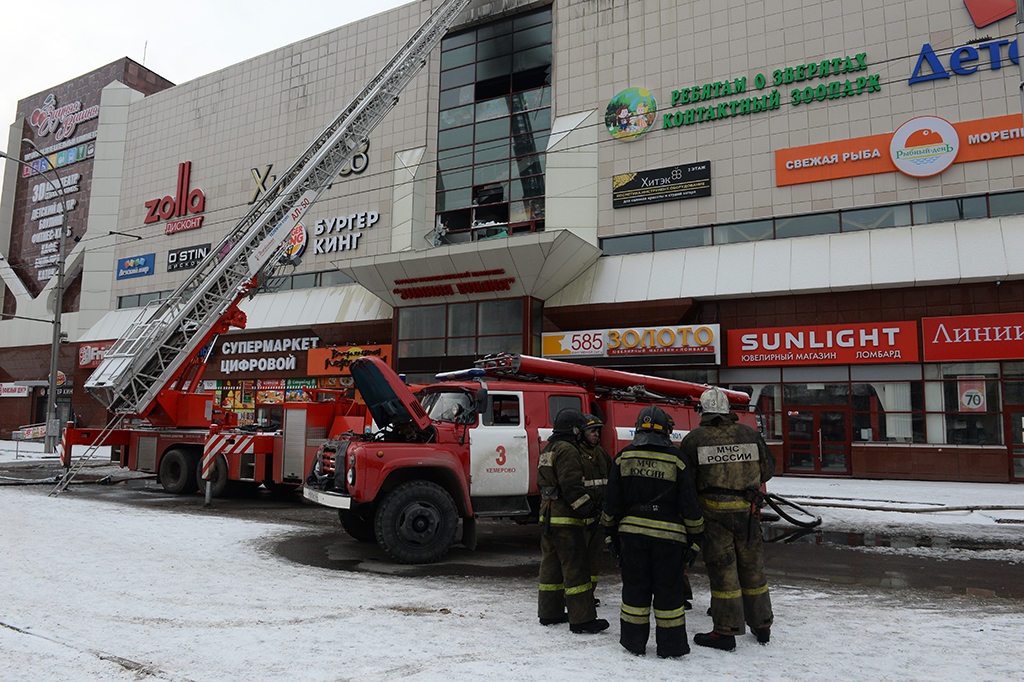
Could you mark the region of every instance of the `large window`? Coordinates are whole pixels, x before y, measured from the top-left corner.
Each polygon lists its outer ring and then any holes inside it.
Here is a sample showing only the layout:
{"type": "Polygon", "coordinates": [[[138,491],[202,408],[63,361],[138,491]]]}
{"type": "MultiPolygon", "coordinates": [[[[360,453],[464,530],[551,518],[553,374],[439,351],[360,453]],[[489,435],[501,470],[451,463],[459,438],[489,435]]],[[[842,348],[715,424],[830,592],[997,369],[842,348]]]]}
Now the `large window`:
{"type": "Polygon", "coordinates": [[[551,9],[547,8],[498,21],[447,37],[442,42],[437,166],[435,244],[458,243],[544,230],[545,152],[551,126],[550,89],[551,67],[551,9]]]}
{"type": "Polygon", "coordinates": [[[482,356],[501,352],[523,353],[524,319],[524,300],[518,299],[443,304],[402,308],[398,310],[398,358],[438,357],[445,356],[482,356]]]}

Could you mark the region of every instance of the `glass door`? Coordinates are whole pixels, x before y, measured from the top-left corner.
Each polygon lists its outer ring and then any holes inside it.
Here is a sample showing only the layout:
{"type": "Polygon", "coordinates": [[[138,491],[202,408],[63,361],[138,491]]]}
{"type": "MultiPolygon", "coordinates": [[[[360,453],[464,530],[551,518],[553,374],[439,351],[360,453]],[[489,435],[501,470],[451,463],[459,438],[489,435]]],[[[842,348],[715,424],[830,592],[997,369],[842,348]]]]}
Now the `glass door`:
{"type": "Polygon", "coordinates": [[[801,406],[784,413],[787,425],[787,434],[784,471],[795,473],[850,474],[851,419],[850,410],[834,407],[801,406]]]}
{"type": "Polygon", "coordinates": [[[1014,406],[1008,405],[1005,410],[1006,420],[1006,441],[1009,445],[1011,462],[1010,473],[1011,481],[1024,481],[1024,406],[1014,406]]]}

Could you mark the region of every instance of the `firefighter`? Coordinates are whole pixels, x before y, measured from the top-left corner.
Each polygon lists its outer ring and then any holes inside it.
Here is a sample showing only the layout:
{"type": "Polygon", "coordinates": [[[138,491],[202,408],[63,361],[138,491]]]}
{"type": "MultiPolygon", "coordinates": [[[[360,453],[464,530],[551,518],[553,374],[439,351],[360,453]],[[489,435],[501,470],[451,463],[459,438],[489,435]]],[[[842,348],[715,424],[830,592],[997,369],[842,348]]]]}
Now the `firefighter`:
{"type": "Polygon", "coordinates": [[[540,456],[538,482],[542,500],[540,521],[544,526],[541,542],[542,555],[539,579],[538,616],[542,626],[568,622],[573,633],[598,633],[610,627],[608,621],[597,617],[586,531],[588,525],[596,527],[600,509],[595,503],[585,483],[587,467],[579,446],[586,420],[580,410],[565,408],[555,416],[553,432],[540,456]]]}
{"type": "Polygon", "coordinates": [[[681,451],[696,463],[696,489],[706,524],[707,539],[702,552],[711,588],[711,614],[714,624],[713,631],[694,635],[694,642],[701,646],[730,650],[736,647],[735,637],[744,633],[748,625],[760,644],[769,644],[773,615],[764,567],[762,540],[757,509],[761,497],[760,488],[774,473],[775,459],[756,429],[737,423],[737,416],[731,413],[728,399],[721,389],[711,387],[702,394],[698,408],[701,415],[701,424],[682,440],[681,451]]]}
{"type": "MultiPolygon", "coordinates": [[[[595,512],[585,527],[585,536],[590,564],[591,582],[596,590],[602,558],[605,548],[603,530],[599,522],[599,513],[602,505],[612,458],[600,444],[603,423],[596,415],[584,414],[585,422],[579,442],[579,447],[583,460],[583,469],[584,485],[594,503],[595,512]]],[[[600,600],[595,599],[598,606],[600,600]]]]}
{"type": "Polygon", "coordinates": [[[673,424],[668,414],[658,406],[647,406],[639,412],[633,443],[621,451],[612,466],[606,491],[602,523],[605,527],[609,549],[619,561],[622,572],[622,603],[620,613],[620,644],[634,655],[644,655],[649,637],[652,600],[656,627],[657,655],[664,658],[684,656],[690,651],[685,628],[684,569],[693,562],[703,541],[703,522],[695,493],[693,480],[671,439],[673,424]]]}

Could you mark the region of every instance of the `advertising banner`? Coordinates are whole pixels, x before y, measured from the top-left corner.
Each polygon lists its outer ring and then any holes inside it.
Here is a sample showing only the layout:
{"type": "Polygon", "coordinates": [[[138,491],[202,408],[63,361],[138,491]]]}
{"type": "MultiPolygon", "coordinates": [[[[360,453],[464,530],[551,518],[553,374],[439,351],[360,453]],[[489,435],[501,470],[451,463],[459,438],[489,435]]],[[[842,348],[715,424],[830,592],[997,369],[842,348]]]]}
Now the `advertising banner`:
{"type": "Polygon", "coordinates": [[[148,254],[119,259],[117,263],[116,278],[117,280],[136,277],[153,275],[155,271],[155,253],[148,254]]]}
{"type": "Polygon", "coordinates": [[[1024,358],[1024,313],[1001,314],[932,318],[922,318],[923,349],[924,361],[930,362],[1017,359],[1024,358]]]}
{"type": "Polygon", "coordinates": [[[746,367],[792,365],[917,362],[918,358],[917,324],[911,321],[866,324],[832,325],[728,330],[727,365],[731,367],[746,367]]]}
{"type": "Polygon", "coordinates": [[[962,376],[958,378],[958,400],[960,412],[982,412],[986,411],[987,405],[986,395],[985,378],[981,376],[962,376]]]}
{"type": "Polygon", "coordinates": [[[720,325],[692,325],[638,328],[624,328],[553,333],[544,334],[542,340],[542,353],[544,357],[609,357],[629,355],[637,356],[671,354],[688,355],[688,363],[699,361],[717,364],[721,363],[720,325]]]}
{"type": "Polygon", "coordinates": [[[28,397],[29,393],[29,387],[12,383],[0,383],[0,397],[6,398],[11,397],[28,397]]]}

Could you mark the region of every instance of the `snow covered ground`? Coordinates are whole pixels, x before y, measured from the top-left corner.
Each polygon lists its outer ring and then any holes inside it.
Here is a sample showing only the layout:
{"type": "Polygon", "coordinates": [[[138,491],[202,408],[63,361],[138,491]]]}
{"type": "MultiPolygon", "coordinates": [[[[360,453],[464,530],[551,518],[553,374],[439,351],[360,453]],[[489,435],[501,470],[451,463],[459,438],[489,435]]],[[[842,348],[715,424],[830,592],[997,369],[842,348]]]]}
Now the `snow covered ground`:
{"type": "MultiPolygon", "coordinates": [[[[614,678],[624,680],[808,680],[885,680],[903,682],[949,679],[1002,681],[1020,679],[1019,643],[1024,621],[1024,601],[895,590],[873,590],[796,582],[772,582],[772,597],[776,618],[771,645],[759,647],[750,635],[741,638],[734,653],[696,648],[683,660],[659,660],[651,651],[645,659],[628,656],[617,644],[619,583],[614,575],[601,576],[599,615],[614,623],[608,632],[591,636],[572,635],[566,626],[540,627],[536,620],[536,583],[524,578],[412,578],[334,571],[290,563],[269,551],[270,544],[307,528],[139,508],[69,494],[48,498],[49,486],[4,486],[0,488],[0,679],[38,682],[91,680],[267,681],[412,680],[526,680],[614,678]]],[[[924,506],[930,504],[1024,506],[1024,486],[1011,485],[778,478],[768,488],[795,501],[924,506]]],[[[1024,525],[996,523],[996,519],[1024,519],[1024,512],[1011,510],[918,514],[815,507],[831,526],[874,527],[880,532],[943,532],[996,538],[1020,544],[1024,525]]],[[[710,629],[706,578],[694,575],[695,609],[687,614],[689,635],[710,629]]],[[[0,442],[0,461],[11,461],[5,445],[0,442]]]]}

